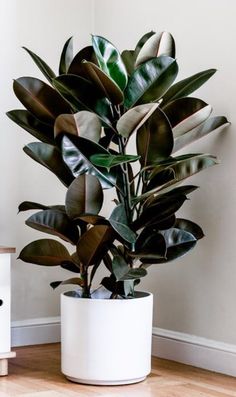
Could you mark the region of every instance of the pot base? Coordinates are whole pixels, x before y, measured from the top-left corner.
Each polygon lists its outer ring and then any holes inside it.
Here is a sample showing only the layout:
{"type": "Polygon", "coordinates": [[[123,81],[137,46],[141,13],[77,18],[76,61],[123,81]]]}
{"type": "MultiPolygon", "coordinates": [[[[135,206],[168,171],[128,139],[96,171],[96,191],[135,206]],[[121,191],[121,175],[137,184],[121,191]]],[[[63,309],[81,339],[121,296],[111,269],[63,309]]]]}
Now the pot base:
{"type": "Polygon", "coordinates": [[[138,383],[146,379],[146,376],[138,378],[124,380],[116,381],[96,380],[92,380],[80,379],[68,376],[66,376],[67,379],[73,382],[78,383],[90,385],[106,386],[125,385],[131,384],[138,383]]]}

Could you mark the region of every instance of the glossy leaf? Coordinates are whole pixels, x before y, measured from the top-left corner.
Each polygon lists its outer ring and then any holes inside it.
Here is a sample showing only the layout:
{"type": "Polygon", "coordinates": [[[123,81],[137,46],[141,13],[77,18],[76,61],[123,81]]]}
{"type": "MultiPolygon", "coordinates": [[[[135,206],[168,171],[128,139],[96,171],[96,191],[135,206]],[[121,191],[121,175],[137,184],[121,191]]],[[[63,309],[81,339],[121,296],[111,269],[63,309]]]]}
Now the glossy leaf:
{"type": "Polygon", "coordinates": [[[154,263],[164,263],[169,262],[183,256],[184,255],[195,246],[197,241],[193,235],[183,230],[175,228],[170,229],[162,232],[160,232],[164,238],[166,243],[167,249],[165,258],[157,258],[151,261],[148,259],[144,258],[142,262],[147,264],[154,263]]]}
{"type": "MultiPolygon", "coordinates": [[[[184,195],[186,196],[190,194],[198,188],[197,186],[191,185],[186,185],[182,186],[179,186],[175,188],[174,188],[168,192],[163,194],[153,195],[148,198],[144,204],[144,208],[149,207],[153,205],[155,205],[156,201],[157,201],[164,198],[164,199],[168,197],[175,197],[179,195],[184,195]]],[[[152,179],[153,184],[147,187],[147,190],[149,190],[153,189],[156,185],[156,181],[153,181],[152,179]]]]}
{"type": "Polygon", "coordinates": [[[101,185],[99,181],[95,176],[83,174],[77,177],[72,183],[69,187],[66,196],[66,211],[68,215],[72,220],[84,214],[97,215],[102,207],[103,201],[103,193],[101,185]]]}
{"type": "Polygon", "coordinates": [[[88,111],[81,111],[74,114],[63,114],[57,117],[54,126],[54,132],[55,138],[61,134],[65,133],[83,137],[92,141],[97,142],[99,141],[101,134],[101,122],[97,115],[88,111]]]}
{"type": "Polygon", "coordinates": [[[137,104],[154,102],[161,98],[168,89],[175,79],[178,72],[178,68],[177,64],[175,60],[169,57],[165,56],[161,56],[150,60],[139,66],[130,77],[130,78],[124,93],[125,97],[124,104],[126,108],[130,108],[137,104]]]}
{"type": "Polygon", "coordinates": [[[121,281],[138,279],[143,277],[147,275],[147,271],[145,269],[139,268],[130,268],[123,258],[123,257],[116,255],[118,256],[114,256],[112,263],[112,270],[114,275],[116,279],[116,281],[121,281]]]}
{"type": "Polygon", "coordinates": [[[116,105],[118,105],[122,102],[124,98],[122,90],[119,87],[111,78],[96,65],[91,62],[85,61],[83,61],[82,66],[82,68],[85,74],[85,77],[92,82],[101,95],[106,97],[110,100],[109,101],[116,105]]]}
{"type": "Polygon", "coordinates": [[[52,81],[56,76],[54,72],[52,70],[40,57],[30,50],[25,47],[22,48],[31,56],[31,57],[40,70],[49,82],[51,83],[52,81]]]}
{"type": "Polygon", "coordinates": [[[59,114],[64,113],[70,113],[70,108],[60,95],[51,87],[42,81],[38,79],[31,77],[22,77],[14,81],[13,88],[16,96],[26,108],[28,110],[37,118],[44,123],[53,124],[55,119],[59,114]]]}
{"type": "Polygon", "coordinates": [[[97,61],[95,53],[92,46],[88,46],[86,47],[85,47],[78,52],[73,59],[69,67],[68,72],[69,74],[80,75],[81,75],[81,65],[84,60],[92,62],[96,64],[97,64],[97,61]]]}
{"type": "Polygon", "coordinates": [[[59,74],[65,74],[69,71],[68,70],[73,58],[73,37],[70,37],[65,43],[61,54],[59,66],[59,74]]]}
{"type": "Polygon", "coordinates": [[[27,145],[23,148],[24,152],[33,159],[37,162],[45,167],[55,174],[59,179],[65,186],[69,186],[74,179],[72,174],[63,161],[62,156],[59,150],[54,146],[44,143],[39,142],[35,142],[27,145]]]}
{"type": "Polygon", "coordinates": [[[136,59],[141,49],[148,39],[156,33],[154,31],[150,31],[150,32],[145,33],[139,40],[137,43],[136,48],[135,46],[134,56],[135,54],[135,59],[136,59]]]}
{"type": "Polygon", "coordinates": [[[32,135],[36,138],[43,142],[51,144],[55,144],[53,133],[53,128],[52,126],[47,124],[40,121],[29,112],[29,111],[21,109],[15,109],[17,110],[13,110],[6,113],[9,118],[14,122],[32,135]]]}
{"type": "MultiPolygon", "coordinates": [[[[163,193],[170,190],[170,188],[176,185],[180,182],[197,173],[213,165],[217,164],[217,160],[214,156],[203,154],[195,154],[197,155],[192,155],[193,157],[185,159],[169,166],[165,170],[172,170],[171,176],[167,182],[162,184],[161,188],[158,179],[158,174],[155,175],[156,180],[155,181],[155,186],[157,187],[152,186],[149,191],[139,196],[139,200],[142,200],[148,197],[154,193],[163,193]]],[[[162,176],[160,173],[161,178],[162,180],[162,176]]]]}
{"type": "Polygon", "coordinates": [[[27,219],[25,223],[29,226],[37,230],[60,237],[60,238],[73,244],[77,244],[79,237],[79,233],[78,229],[75,224],[71,222],[66,214],[56,210],[51,209],[47,209],[36,213],[31,216],[27,219]]]}
{"type": "Polygon", "coordinates": [[[121,53],[121,57],[124,64],[126,68],[126,70],[129,75],[132,74],[133,70],[134,70],[135,56],[135,52],[132,50],[125,50],[121,53]]]}
{"type": "Polygon", "coordinates": [[[134,289],[135,285],[139,283],[139,279],[132,280],[118,281],[117,282],[115,277],[112,273],[110,277],[104,277],[101,282],[101,286],[102,284],[108,291],[112,292],[112,297],[117,297],[117,295],[122,296],[120,297],[125,298],[129,297],[130,298],[134,296],[134,289]]]}
{"type": "Polygon", "coordinates": [[[92,35],[92,43],[99,65],[102,70],[112,79],[113,79],[120,88],[123,91],[126,86],[128,78],[127,79],[127,74],[125,66],[123,62],[120,54],[116,48],[106,39],[100,36],[92,35]]]}
{"type": "Polygon", "coordinates": [[[189,95],[196,90],[202,86],[209,78],[213,76],[216,71],[216,69],[209,69],[198,73],[178,82],[169,88],[169,89],[166,93],[163,98],[163,101],[161,105],[162,106],[166,105],[166,103],[177,99],[185,97],[189,95]]]}
{"type": "Polygon", "coordinates": [[[49,239],[41,239],[32,242],[23,248],[23,249],[20,253],[19,258],[25,262],[45,266],[57,266],[61,265],[65,261],[70,260],[70,255],[67,249],[62,244],[55,240],[49,239]]]}
{"type": "Polygon", "coordinates": [[[189,233],[190,233],[198,240],[204,237],[204,234],[200,226],[193,222],[189,220],[181,218],[177,218],[174,227],[178,229],[186,231],[189,233]]]}
{"type": "Polygon", "coordinates": [[[81,214],[83,215],[79,215],[78,218],[76,218],[75,221],[77,221],[77,219],[80,219],[81,220],[88,224],[96,225],[97,224],[109,224],[106,218],[100,215],[88,214],[81,214]]]}
{"type": "Polygon", "coordinates": [[[123,204],[120,204],[115,207],[110,216],[109,221],[114,230],[126,241],[132,244],[135,243],[136,239],[136,234],[132,231],[128,225],[128,222],[124,206],[123,204]]]}
{"type": "MultiPolygon", "coordinates": [[[[96,93],[94,90],[92,83],[82,77],[71,74],[64,74],[59,76],[53,80],[53,85],[54,87],[68,103],[72,106],[75,111],[86,110],[84,109],[90,110],[91,104],[91,96],[93,92],[94,97],[96,93]]],[[[92,106],[94,106],[94,100],[92,100],[92,106]]],[[[59,114],[65,113],[64,111],[59,114]]]]}
{"type": "Polygon", "coordinates": [[[93,165],[89,159],[94,153],[109,154],[104,148],[97,144],[84,138],[80,137],[75,137],[71,135],[70,137],[66,136],[62,137],[62,150],[63,158],[65,162],[75,177],[84,174],[84,173],[94,175],[98,178],[101,184],[104,189],[114,187],[116,180],[116,173],[112,170],[109,172],[103,168],[101,169],[93,165]]]}
{"type": "Polygon", "coordinates": [[[141,157],[140,161],[142,166],[144,167],[153,163],[159,160],[167,157],[171,154],[173,147],[173,136],[171,127],[169,122],[167,118],[163,112],[158,108],[157,108],[137,132],[137,152],[141,157]]]}
{"type": "Polygon", "coordinates": [[[135,67],[139,66],[143,63],[155,57],[157,57],[163,55],[169,56],[173,58],[175,58],[175,44],[173,36],[168,32],[163,31],[165,32],[156,33],[153,35],[145,42],[138,55],[135,63],[135,67]]]}
{"type": "Polygon", "coordinates": [[[98,264],[102,259],[105,253],[107,252],[109,243],[113,241],[114,237],[113,236],[112,229],[110,226],[102,225],[95,225],[82,235],[77,245],[77,252],[79,259],[83,265],[86,268],[92,265],[98,264]]]}
{"type": "Polygon", "coordinates": [[[196,98],[188,97],[186,98],[182,98],[174,101],[165,106],[163,110],[168,118],[173,129],[173,134],[175,138],[184,134],[202,123],[210,116],[212,109],[210,105],[208,105],[203,101],[196,98]]]}
{"type": "Polygon", "coordinates": [[[83,288],[84,282],[81,278],[77,277],[75,277],[62,281],[55,281],[50,283],[50,286],[54,289],[55,289],[60,286],[65,285],[77,285],[83,288]]]}
{"type": "Polygon", "coordinates": [[[121,164],[133,162],[137,161],[140,157],[141,156],[133,155],[121,155],[103,154],[95,154],[90,157],[91,162],[95,165],[100,167],[104,167],[108,169],[109,170],[113,167],[121,164]]]}
{"type": "MultiPolygon", "coordinates": [[[[74,75],[66,74],[68,75],[62,75],[53,80],[53,85],[60,93],[64,99],[72,105],[75,111],[86,110],[91,111],[96,113],[99,117],[106,125],[111,126],[111,120],[112,118],[109,101],[105,98],[100,98],[100,92],[94,89],[94,87],[92,83],[82,77],[74,75]]],[[[65,113],[70,113],[68,112],[60,112],[60,114],[65,113]]]]}
{"type": "Polygon", "coordinates": [[[138,105],[124,113],[119,119],[116,126],[118,133],[127,138],[132,134],[134,133],[142,126],[155,110],[159,104],[149,103],[148,104],[138,105]]]}
{"type": "Polygon", "coordinates": [[[157,198],[152,204],[151,206],[146,207],[137,219],[133,222],[132,227],[134,230],[138,230],[145,226],[145,227],[153,225],[157,225],[159,222],[163,222],[166,219],[175,214],[175,212],[181,208],[187,197],[183,194],[177,194],[174,196],[169,196],[157,198]]]}
{"type": "Polygon", "coordinates": [[[135,251],[129,253],[130,257],[139,258],[142,263],[145,258],[151,260],[162,258],[164,258],[166,254],[166,245],[164,237],[155,229],[151,227],[146,227],[140,234],[135,245],[135,251]]]}
{"type": "Polygon", "coordinates": [[[24,201],[18,206],[18,210],[19,212],[31,210],[40,209],[44,210],[51,209],[59,211],[65,213],[65,206],[61,205],[56,205],[48,206],[33,202],[29,201],[24,201]]]}
{"type": "Polygon", "coordinates": [[[63,261],[60,265],[60,267],[71,272],[76,273],[80,273],[80,267],[72,261],[72,258],[70,258],[70,260],[63,261]]]}
{"type": "Polygon", "coordinates": [[[183,180],[207,168],[216,164],[217,164],[216,156],[201,154],[192,158],[177,162],[177,164],[170,167],[174,170],[175,178],[175,183],[183,180]]]}
{"type": "Polygon", "coordinates": [[[228,121],[225,117],[221,116],[217,116],[208,119],[203,123],[199,125],[193,129],[180,136],[176,138],[175,137],[174,144],[173,153],[181,149],[187,145],[203,137],[212,132],[221,132],[225,127],[229,125],[228,121]]]}

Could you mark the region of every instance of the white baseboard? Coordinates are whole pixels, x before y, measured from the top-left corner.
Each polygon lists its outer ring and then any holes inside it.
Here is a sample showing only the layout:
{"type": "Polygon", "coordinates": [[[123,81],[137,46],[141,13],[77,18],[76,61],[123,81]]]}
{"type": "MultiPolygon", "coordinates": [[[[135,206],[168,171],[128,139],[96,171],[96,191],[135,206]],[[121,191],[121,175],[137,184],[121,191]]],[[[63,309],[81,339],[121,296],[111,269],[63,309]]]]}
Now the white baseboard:
{"type": "Polygon", "coordinates": [[[152,354],[157,357],[167,359],[205,369],[216,372],[222,373],[227,375],[236,376],[236,345],[225,343],[188,334],[153,327],[152,354]]]}
{"type": "Polygon", "coordinates": [[[42,344],[49,343],[55,343],[60,341],[60,317],[50,317],[48,318],[41,318],[19,321],[15,321],[11,323],[11,343],[13,347],[22,346],[42,344]]]}
{"type": "MultiPolygon", "coordinates": [[[[172,331],[154,327],[153,329],[152,352],[154,356],[179,362],[201,368],[233,376],[236,376],[236,345],[228,344],[200,337],[179,332],[172,331]]],[[[52,317],[50,318],[42,318],[12,322],[12,347],[50,343],[55,343],[60,341],[60,317],[52,317]]]]}

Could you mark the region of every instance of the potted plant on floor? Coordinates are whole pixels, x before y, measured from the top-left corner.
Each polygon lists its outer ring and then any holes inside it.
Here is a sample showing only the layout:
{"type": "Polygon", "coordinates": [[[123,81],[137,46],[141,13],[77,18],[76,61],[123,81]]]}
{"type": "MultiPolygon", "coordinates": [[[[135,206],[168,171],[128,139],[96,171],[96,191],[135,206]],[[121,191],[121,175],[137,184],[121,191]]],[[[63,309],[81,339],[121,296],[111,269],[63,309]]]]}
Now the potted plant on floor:
{"type": "Polygon", "coordinates": [[[228,124],[225,117],[209,117],[213,108],[201,99],[189,96],[215,73],[215,69],[205,70],[174,84],[179,69],[175,57],[175,43],[171,34],[149,32],[140,39],[134,50],[126,50],[121,53],[105,38],[92,35],[92,45],[84,48],[73,57],[72,38],[65,43],[60,60],[58,77],[39,56],[25,48],[50,84],[33,77],[22,77],[14,81],[13,88],[16,95],[26,109],[8,111],[9,118],[39,140],[25,146],[24,150],[27,155],[54,173],[66,188],[65,203],[49,206],[28,201],[20,204],[19,211],[38,210],[25,221],[32,228],[57,236],[73,245],[72,252],[56,239],[42,239],[29,243],[21,252],[19,256],[23,261],[43,266],[60,266],[76,275],[64,281],[52,282],[53,289],[63,284],[75,284],[76,291],[62,294],[62,371],[70,379],[84,383],[107,384],[131,383],[143,380],[150,371],[152,313],[152,294],[135,292],[135,287],[146,274],[150,265],[166,263],[182,256],[192,249],[203,236],[201,228],[192,221],[176,217],[176,213],[197,186],[181,184],[189,177],[217,163],[215,156],[201,153],[176,154],[180,149],[211,132],[218,131],[228,124]],[[113,188],[114,196],[109,217],[101,216],[104,192],[113,188]],[[93,292],[92,284],[97,270],[101,265],[109,273],[100,281],[104,289],[93,292]]]}

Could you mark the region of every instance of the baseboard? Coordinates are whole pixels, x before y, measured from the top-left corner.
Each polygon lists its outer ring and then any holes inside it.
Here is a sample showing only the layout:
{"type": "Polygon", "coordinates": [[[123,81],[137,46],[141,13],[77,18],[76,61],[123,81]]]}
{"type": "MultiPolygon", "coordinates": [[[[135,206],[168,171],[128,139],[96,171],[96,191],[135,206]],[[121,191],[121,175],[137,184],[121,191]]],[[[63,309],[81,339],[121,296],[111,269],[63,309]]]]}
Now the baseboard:
{"type": "MultiPolygon", "coordinates": [[[[154,327],[153,329],[152,350],[152,354],[157,357],[171,360],[225,374],[233,376],[236,376],[236,345],[228,344],[192,335],[154,327]]],[[[50,343],[55,343],[60,341],[60,317],[52,317],[50,318],[42,318],[12,322],[12,347],[50,343]]]]}
{"type": "Polygon", "coordinates": [[[154,327],[153,329],[152,350],[152,354],[157,357],[175,361],[189,365],[232,376],[236,376],[236,345],[229,344],[200,337],[179,332],[172,331],[154,327]]]}
{"type": "Polygon", "coordinates": [[[49,343],[55,343],[60,341],[60,317],[52,317],[48,318],[40,318],[20,321],[16,321],[12,322],[11,327],[11,342],[13,347],[22,346],[42,344],[49,343]]]}

